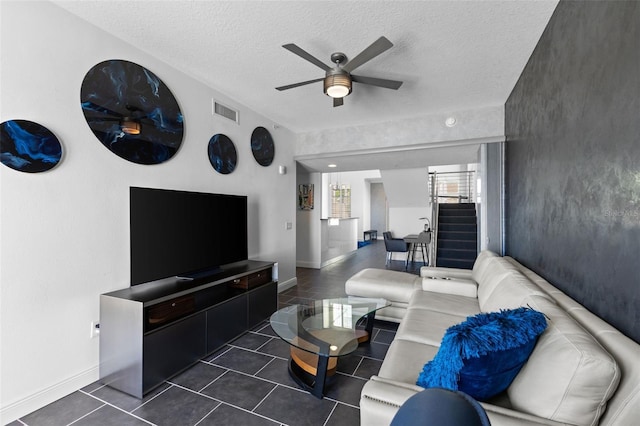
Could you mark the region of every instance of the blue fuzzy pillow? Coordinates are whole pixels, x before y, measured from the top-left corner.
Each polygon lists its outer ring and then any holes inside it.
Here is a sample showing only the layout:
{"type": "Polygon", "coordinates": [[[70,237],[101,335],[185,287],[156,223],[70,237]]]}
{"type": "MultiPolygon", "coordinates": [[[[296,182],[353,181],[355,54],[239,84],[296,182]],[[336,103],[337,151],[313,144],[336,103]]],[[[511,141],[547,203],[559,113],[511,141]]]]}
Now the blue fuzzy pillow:
{"type": "Polygon", "coordinates": [[[425,365],[417,381],[417,385],[427,388],[436,387],[462,391],[479,400],[486,400],[504,391],[511,383],[532,352],[538,337],[546,328],[546,321],[543,314],[529,308],[523,307],[511,310],[503,310],[499,312],[483,313],[469,317],[463,322],[449,328],[444,335],[438,352],[434,358],[425,365]]]}

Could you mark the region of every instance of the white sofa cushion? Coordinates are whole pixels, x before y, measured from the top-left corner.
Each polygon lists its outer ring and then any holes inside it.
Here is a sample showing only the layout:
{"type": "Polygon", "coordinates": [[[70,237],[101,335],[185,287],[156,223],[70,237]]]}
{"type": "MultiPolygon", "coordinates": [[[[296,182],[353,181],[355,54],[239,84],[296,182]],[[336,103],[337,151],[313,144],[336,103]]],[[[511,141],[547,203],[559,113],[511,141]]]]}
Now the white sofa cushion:
{"type": "Polygon", "coordinates": [[[502,258],[494,258],[491,263],[491,267],[485,273],[482,280],[478,281],[478,298],[480,306],[482,306],[495,290],[498,285],[509,273],[519,273],[519,272],[516,266],[507,261],[502,258]]]}
{"type": "Polygon", "coordinates": [[[494,267],[493,266],[495,259],[500,259],[502,258],[493,252],[488,250],[484,250],[478,254],[472,270],[472,279],[478,283],[484,280],[494,267]]]}
{"type": "Polygon", "coordinates": [[[466,279],[470,280],[473,279],[471,270],[465,269],[442,267],[423,266],[420,270],[420,276],[423,277],[446,278],[453,278],[466,279]]]}
{"type": "Polygon", "coordinates": [[[422,280],[422,290],[432,292],[443,293],[473,298],[477,298],[477,285],[476,281],[457,278],[442,277],[444,278],[432,277],[424,277],[422,280]]]}
{"type": "Polygon", "coordinates": [[[599,343],[559,306],[545,297],[532,296],[525,302],[528,306],[545,314],[547,318],[547,329],[539,339],[535,348],[528,361],[507,390],[512,408],[555,421],[578,425],[597,425],[599,418],[604,411],[608,400],[616,390],[620,379],[620,372],[615,360],[599,343]]]}
{"type": "Polygon", "coordinates": [[[482,299],[479,296],[479,305],[482,312],[489,312],[498,311],[501,309],[513,309],[525,305],[525,299],[532,295],[538,295],[550,298],[546,293],[521,273],[517,271],[511,270],[504,273],[498,281],[493,290],[486,298],[482,299]]]}
{"type": "Polygon", "coordinates": [[[347,280],[345,284],[345,291],[347,295],[353,295],[363,297],[368,297],[383,298],[390,301],[409,302],[414,290],[421,288],[422,280],[419,276],[403,272],[382,269],[368,268],[357,273],[347,280]]]}
{"type": "Polygon", "coordinates": [[[456,295],[440,293],[436,293],[425,291],[415,291],[410,302],[411,309],[424,309],[436,312],[440,312],[465,317],[478,314],[480,310],[477,298],[463,297],[456,295]]]}
{"type": "Polygon", "coordinates": [[[418,377],[425,363],[431,360],[435,356],[438,351],[438,347],[412,341],[396,338],[391,344],[377,376],[410,384],[415,384],[418,377]]]}
{"type": "Polygon", "coordinates": [[[488,269],[491,262],[491,259],[500,257],[497,254],[488,250],[484,250],[478,254],[472,270],[461,269],[457,268],[439,267],[425,266],[420,269],[420,273],[421,277],[448,278],[454,278],[468,280],[472,280],[478,282],[488,269]]]}
{"type": "Polygon", "coordinates": [[[446,330],[450,327],[465,320],[466,316],[455,315],[439,312],[422,309],[413,309],[410,307],[407,312],[396,333],[396,338],[400,338],[434,346],[439,347],[443,336],[446,330]]]}

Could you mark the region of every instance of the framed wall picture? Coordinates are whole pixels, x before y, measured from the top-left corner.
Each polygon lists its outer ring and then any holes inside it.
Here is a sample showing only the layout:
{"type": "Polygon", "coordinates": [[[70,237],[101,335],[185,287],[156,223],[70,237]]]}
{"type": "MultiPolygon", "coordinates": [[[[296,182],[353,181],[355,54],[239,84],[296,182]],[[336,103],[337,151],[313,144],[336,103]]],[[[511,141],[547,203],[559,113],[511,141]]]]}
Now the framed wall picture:
{"type": "Polygon", "coordinates": [[[257,163],[264,167],[269,166],[273,161],[275,153],[275,146],[271,134],[263,127],[256,127],[251,136],[251,148],[253,156],[257,163]]]}
{"type": "Polygon", "coordinates": [[[17,120],[10,120],[0,123],[0,155],[1,163],[8,167],[21,172],[35,173],[47,171],[53,168],[62,160],[62,146],[56,136],[48,129],[40,124],[27,120],[17,120]]]}
{"type": "Polygon", "coordinates": [[[109,150],[120,157],[134,163],[149,165],[162,163],[170,159],[178,150],[183,140],[184,122],[183,116],[177,101],[172,93],[159,77],[149,70],[135,63],[123,60],[107,60],[92,67],[86,75],[81,85],[81,102],[82,110],[88,125],[99,141],[109,150]]]}
{"type": "Polygon", "coordinates": [[[310,210],[314,208],[314,184],[300,184],[298,188],[298,203],[299,209],[304,210],[310,210]]]}
{"type": "Polygon", "coordinates": [[[223,134],[215,134],[210,140],[208,146],[208,154],[209,160],[213,168],[220,174],[230,174],[235,170],[238,159],[237,152],[234,144],[229,137],[223,134]]]}

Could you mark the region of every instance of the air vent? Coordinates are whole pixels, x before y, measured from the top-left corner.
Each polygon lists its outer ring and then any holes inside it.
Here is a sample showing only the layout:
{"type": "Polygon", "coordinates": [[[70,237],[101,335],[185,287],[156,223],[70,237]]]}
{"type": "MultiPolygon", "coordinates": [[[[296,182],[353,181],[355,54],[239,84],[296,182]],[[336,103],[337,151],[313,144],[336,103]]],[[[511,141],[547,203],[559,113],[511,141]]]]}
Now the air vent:
{"type": "Polygon", "coordinates": [[[213,99],[213,113],[233,121],[239,124],[239,112],[226,106],[221,104],[213,99]]]}

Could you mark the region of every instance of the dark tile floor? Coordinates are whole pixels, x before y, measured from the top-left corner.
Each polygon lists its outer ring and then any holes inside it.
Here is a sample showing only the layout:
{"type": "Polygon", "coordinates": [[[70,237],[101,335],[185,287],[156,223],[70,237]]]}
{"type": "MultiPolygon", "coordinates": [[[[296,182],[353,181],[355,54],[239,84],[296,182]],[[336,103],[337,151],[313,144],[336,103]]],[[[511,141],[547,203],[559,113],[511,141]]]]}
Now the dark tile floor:
{"type": "MultiPolygon", "coordinates": [[[[376,321],[372,341],[359,347],[354,353],[339,359],[338,370],[329,386],[324,399],[317,399],[299,388],[289,376],[287,368],[290,347],[275,334],[266,320],[181,374],[170,379],[142,400],[130,396],[96,382],[10,424],[36,426],[81,425],[150,425],[190,426],[223,425],[316,425],[320,426],[359,425],[359,394],[367,379],[378,372],[384,356],[395,334],[396,324],[376,321]]],[[[280,306],[303,303],[308,300],[344,296],[344,283],[349,277],[363,268],[372,267],[385,268],[385,254],[383,241],[378,241],[359,249],[354,255],[319,270],[297,268],[298,285],[278,295],[280,306]]],[[[394,261],[389,268],[404,270],[404,262],[394,261]]],[[[415,273],[421,263],[410,267],[415,273]]]]}

